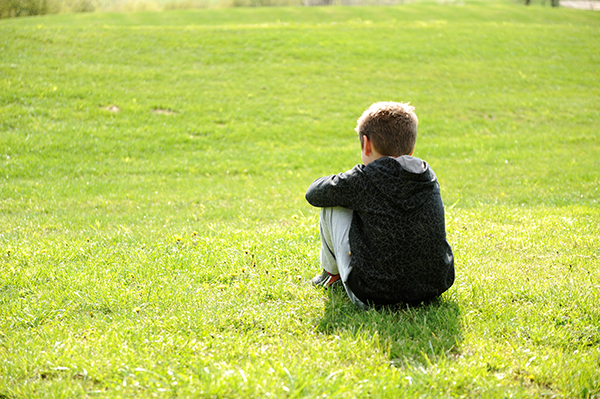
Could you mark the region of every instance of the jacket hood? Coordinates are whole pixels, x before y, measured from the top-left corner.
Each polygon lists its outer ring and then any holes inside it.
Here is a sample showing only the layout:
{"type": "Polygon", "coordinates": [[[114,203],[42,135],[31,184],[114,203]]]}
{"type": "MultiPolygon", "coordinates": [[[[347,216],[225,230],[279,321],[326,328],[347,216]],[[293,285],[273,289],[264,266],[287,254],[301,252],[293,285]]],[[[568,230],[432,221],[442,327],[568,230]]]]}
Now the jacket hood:
{"type": "Polygon", "coordinates": [[[420,207],[424,201],[428,200],[434,190],[439,190],[436,175],[426,162],[418,158],[404,155],[396,158],[388,157],[382,157],[370,163],[364,167],[364,172],[369,178],[375,187],[392,203],[396,206],[404,210],[408,210],[420,207]],[[398,178],[402,178],[403,184],[398,184],[398,178]]]}

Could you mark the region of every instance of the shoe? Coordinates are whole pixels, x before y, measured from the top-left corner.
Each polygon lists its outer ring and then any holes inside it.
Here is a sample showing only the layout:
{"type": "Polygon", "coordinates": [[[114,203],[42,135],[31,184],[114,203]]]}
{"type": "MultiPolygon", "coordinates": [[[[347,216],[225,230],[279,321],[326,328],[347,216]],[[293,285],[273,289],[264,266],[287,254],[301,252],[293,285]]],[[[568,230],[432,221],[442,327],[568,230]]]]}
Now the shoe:
{"type": "Polygon", "coordinates": [[[314,286],[321,286],[327,288],[332,287],[341,283],[340,273],[334,275],[324,270],[320,275],[314,277],[311,281],[314,286]]]}

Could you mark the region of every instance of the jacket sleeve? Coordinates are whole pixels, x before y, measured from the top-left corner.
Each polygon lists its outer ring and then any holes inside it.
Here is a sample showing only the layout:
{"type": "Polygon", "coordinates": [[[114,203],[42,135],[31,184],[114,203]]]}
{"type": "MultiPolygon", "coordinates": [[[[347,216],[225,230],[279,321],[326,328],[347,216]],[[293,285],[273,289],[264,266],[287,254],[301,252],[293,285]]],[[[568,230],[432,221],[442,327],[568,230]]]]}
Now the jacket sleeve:
{"type": "Polygon", "coordinates": [[[358,165],[346,172],[335,175],[322,177],[314,181],[309,187],[305,196],[307,201],[312,205],[316,207],[331,207],[338,206],[352,208],[358,198],[357,194],[360,180],[363,174],[364,165],[358,165]]]}

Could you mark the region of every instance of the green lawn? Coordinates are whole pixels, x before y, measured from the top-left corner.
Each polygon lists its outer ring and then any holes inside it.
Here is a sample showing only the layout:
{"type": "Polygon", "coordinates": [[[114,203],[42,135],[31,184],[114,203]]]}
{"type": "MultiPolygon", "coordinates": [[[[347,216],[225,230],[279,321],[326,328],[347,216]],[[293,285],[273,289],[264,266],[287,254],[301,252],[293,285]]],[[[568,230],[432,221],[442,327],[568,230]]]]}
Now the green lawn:
{"type": "Polygon", "coordinates": [[[600,50],[600,13],[507,2],[468,2],[465,6],[421,3],[390,7],[259,8],[110,14],[97,13],[0,20],[0,398],[173,397],[329,397],[354,398],[443,397],[600,397],[600,50]],[[447,235],[456,255],[457,283],[438,301],[423,307],[364,312],[354,308],[342,293],[312,289],[308,280],[319,271],[318,211],[304,201],[305,188],[317,177],[347,170],[361,160],[354,122],[371,103],[384,100],[411,101],[421,122],[415,155],[426,160],[438,174],[446,207],[447,235]]]}

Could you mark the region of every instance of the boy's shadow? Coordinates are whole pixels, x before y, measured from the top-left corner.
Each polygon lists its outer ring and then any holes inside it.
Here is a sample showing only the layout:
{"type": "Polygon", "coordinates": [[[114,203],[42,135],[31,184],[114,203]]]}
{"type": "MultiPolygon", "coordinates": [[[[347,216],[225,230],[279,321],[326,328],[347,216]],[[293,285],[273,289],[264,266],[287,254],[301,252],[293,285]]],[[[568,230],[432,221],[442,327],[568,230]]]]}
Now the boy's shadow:
{"type": "Polygon", "coordinates": [[[328,292],[328,299],[323,316],[318,322],[317,331],[327,334],[338,334],[347,333],[374,338],[378,336],[379,342],[386,350],[389,345],[390,359],[391,363],[432,364],[437,363],[439,359],[453,357],[459,353],[459,347],[462,340],[462,329],[460,321],[460,309],[457,303],[451,298],[439,298],[432,301],[415,306],[403,305],[373,309],[366,311],[358,309],[350,302],[343,289],[337,289],[328,292]]]}

